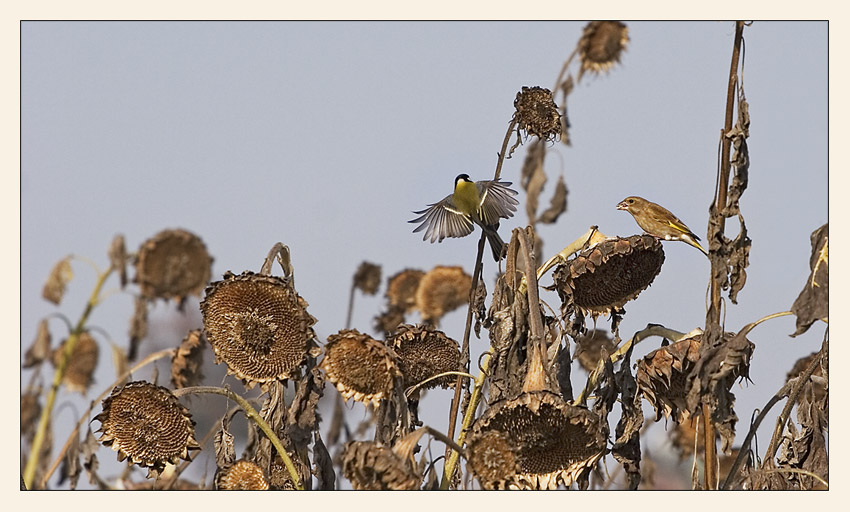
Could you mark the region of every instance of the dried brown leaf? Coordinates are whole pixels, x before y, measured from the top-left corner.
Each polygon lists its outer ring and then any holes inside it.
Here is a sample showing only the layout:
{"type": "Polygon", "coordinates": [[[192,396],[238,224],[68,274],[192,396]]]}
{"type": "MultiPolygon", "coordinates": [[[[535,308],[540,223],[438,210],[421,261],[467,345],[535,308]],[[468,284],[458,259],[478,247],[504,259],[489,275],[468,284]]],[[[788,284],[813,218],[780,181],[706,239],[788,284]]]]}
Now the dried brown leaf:
{"type": "Polygon", "coordinates": [[[70,254],[55,264],[50,273],[42,291],[43,298],[57,305],[59,305],[64,295],[67,285],[73,279],[73,272],[70,263],[71,257],[70,254]]]}
{"type": "Polygon", "coordinates": [[[147,301],[142,295],[135,297],[135,302],[134,313],[131,319],[129,332],[130,344],[127,357],[131,361],[135,360],[138,354],[138,348],[141,341],[146,337],[148,332],[147,301]]]}
{"type": "Polygon", "coordinates": [[[791,310],[796,316],[796,331],[790,336],[796,336],[806,332],[813,323],[820,319],[828,319],[829,311],[829,269],[828,250],[829,224],[826,223],[812,233],[811,238],[812,251],[810,258],[810,275],[803,289],[795,300],[791,310]]]}
{"type": "Polygon", "coordinates": [[[27,350],[25,354],[25,360],[23,364],[23,368],[29,368],[41,363],[50,356],[51,352],[50,346],[51,342],[51,337],[47,320],[43,319],[39,323],[36,337],[31,345],[27,350]]]}
{"type": "Polygon", "coordinates": [[[127,276],[126,265],[128,257],[127,254],[124,237],[119,234],[114,237],[112,242],[108,251],[108,257],[112,267],[118,270],[120,278],[121,288],[123,289],[127,283],[127,276]]]}
{"type": "Polygon", "coordinates": [[[552,224],[556,222],[559,216],[567,210],[567,200],[568,190],[563,175],[561,175],[558,180],[555,191],[552,196],[549,207],[542,213],[537,221],[546,224],[552,224]]]}
{"type": "Polygon", "coordinates": [[[547,180],[546,174],[543,170],[543,163],[545,155],[545,143],[537,138],[530,146],[525,157],[521,172],[521,185],[526,192],[526,210],[528,217],[532,222],[537,216],[537,210],[539,202],[539,196],[542,191],[547,180]]]}

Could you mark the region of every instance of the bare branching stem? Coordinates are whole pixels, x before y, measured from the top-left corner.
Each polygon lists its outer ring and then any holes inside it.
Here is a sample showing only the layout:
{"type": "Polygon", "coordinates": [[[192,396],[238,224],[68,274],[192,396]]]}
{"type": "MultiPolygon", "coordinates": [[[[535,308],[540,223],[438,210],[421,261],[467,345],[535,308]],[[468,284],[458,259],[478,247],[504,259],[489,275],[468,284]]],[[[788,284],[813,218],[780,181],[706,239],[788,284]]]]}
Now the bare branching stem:
{"type": "Polygon", "coordinates": [[[183,388],[174,391],[173,394],[178,397],[190,394],[215,394],[225,396],[235,401],[242,409],[248,419],[253,420],[271,442],[280,455],[288,471],[296,489],[300,490],[304,490],[304,488],[297,471],[291,459],[282,444],[279,438],[268,424],[245,399],[230,390],[222,388],[207,386],[198,386],[183,388]]]}
{"type": "Polygon", "coordinates": [[[111,265],[105,272],[99,274],[93,290],[82,314],[64,345],[60,360],[54,373],[54,377],[46,399],[45,405],[41,412],[36,432],[34,437],[30,454],[23,472],[24,481],[27,489],[31,489],[38,465],[40,453],[45,440],[48,426],[58,391],[63,379],[69,362],[80,336],[85,331],[85,326],[94,307],[98,304],[100,293],[107,279],[114,269],[111,265]]]}

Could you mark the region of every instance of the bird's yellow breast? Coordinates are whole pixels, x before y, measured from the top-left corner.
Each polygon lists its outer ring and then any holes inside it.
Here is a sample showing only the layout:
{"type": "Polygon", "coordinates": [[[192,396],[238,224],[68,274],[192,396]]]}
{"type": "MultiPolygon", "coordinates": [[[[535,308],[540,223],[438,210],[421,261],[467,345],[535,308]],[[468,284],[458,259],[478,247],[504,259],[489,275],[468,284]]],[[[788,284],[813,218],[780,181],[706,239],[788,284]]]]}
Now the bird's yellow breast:
{"type": "Polygon", "coordinates": [[[480,199],[477,186],[474,182],[470,182],[460,181],[456,186],[453,196],[453,202],[456,208],[466,214],[472,216],[476,216],[480,205],[480,199]]]}

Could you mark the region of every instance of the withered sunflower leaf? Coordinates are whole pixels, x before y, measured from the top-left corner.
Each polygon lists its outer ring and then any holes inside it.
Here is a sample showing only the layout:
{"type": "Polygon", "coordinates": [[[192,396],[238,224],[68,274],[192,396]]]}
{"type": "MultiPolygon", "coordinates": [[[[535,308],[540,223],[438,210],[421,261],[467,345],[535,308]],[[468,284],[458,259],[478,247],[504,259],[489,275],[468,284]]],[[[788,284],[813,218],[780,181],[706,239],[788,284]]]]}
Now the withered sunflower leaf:
{"type": "Polygon", "coordinates": [[[568,190],[563,175],[561,175],[556,183],[556,187],[551,199],[550,205],[540,216],[538,221],[547,224],[552,224],[556,222],[559,216],[567,210],[567,200],[568,190]]]}
{"type": "Polygon", "coordinates": [[[827,222],[812,233],[811,238],[812,251],[810,258],[810,275],[804,287],[793,304],[791,310],[796,316],[796,330],[791,336],[797,336],[807,331],[812,324],[819,319],[827,319],[829,312],[829,275],[828,246],[829,226],[827,222]]]}

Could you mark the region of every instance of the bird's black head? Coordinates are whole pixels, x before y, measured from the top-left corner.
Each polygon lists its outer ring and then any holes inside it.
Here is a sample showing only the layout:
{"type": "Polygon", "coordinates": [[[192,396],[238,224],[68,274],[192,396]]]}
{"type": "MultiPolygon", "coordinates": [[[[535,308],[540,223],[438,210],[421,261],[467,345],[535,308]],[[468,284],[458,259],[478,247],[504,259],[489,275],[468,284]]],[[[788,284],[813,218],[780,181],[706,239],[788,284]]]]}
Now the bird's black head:
{"type": "Polygon", "coordinates": [[[463,173],[458,175],[455,180],[455,185],[457,185],[460,181],[471,182],[472,182],[468,174],[463,173]]]}

